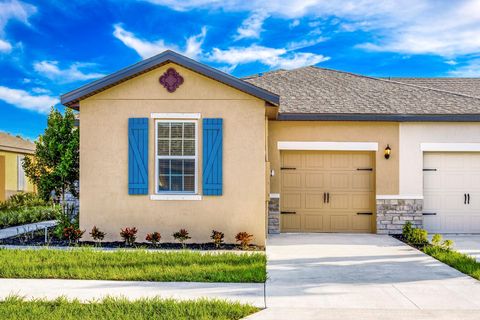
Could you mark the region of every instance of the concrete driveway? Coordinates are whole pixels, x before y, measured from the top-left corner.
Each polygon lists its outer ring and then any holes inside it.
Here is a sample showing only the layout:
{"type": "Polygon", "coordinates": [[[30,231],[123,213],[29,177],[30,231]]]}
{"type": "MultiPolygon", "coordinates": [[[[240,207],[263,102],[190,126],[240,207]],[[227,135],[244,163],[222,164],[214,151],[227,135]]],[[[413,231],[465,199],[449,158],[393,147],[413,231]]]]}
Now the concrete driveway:
{"type": "Polygon", "coordinates": [[[249,319],[391,319],[412,319],[478,319],[480,315],[480,282],[471,278],[388,236],[357,234],[282,234],[269,237],[267,245],[269,279],[266,286],[266,300],[268,309],[253,316],[249,319]]]}
{"type": "Polygon", "coordinates": [[[458,251],[469,255],[473,257],[478,261],[480,261],[480,235],[477,234],[473,235],[456,235],[447,234],[443,235],[443,239],[449,239],[454,241],[454,249],[458,251]]]}

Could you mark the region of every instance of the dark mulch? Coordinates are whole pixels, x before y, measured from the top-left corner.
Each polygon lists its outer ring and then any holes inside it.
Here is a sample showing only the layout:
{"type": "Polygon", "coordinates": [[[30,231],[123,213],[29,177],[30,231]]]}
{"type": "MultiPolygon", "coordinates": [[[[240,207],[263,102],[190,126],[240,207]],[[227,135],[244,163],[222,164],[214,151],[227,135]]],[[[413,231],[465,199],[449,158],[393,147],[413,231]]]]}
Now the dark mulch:
{"type": "Polygon", "coordinates": [[[426,244],[413,244],[406,241],[405,237],[401,234],[396,234],[392,235],[389,235],[399,240],[408,245],[421,251],[425,248],[426,244]]]}
{"type": "MultiPolygon", "coordinates": [[[[56,238],[50,238],[48,243],[45,243],[45,238],[43,230],[27,236],[17,236],[0,240],[0,245],[36,246],[66,247],[70,247],[68,240],[60,240],[56,238]]],[[[72,244],[71,247],[93,247],[95,246],[103,248],[132,248],[127,246],[126,246],[124,242],[116,241],[118,242],[101,242],[98,246],[95,242],[89,241],[80,241],[78,245],[72,244]]],[[[167,249],[175,250],[182,249],[181,243],[161,243],[156,247],[148,243],[135,243],[133,248],[150,249],[160,249],[164,250],[167,249]]],[[[218,250],[213,243],[187,243],[185,248],[193,250],[218,250]]],[[[241,250],[238,246],[234,244],[223,244],[219,250],[241,250]]],[[[250,246],[250,250],[261,250],[263,249],[255,246],[250,246]]]]}

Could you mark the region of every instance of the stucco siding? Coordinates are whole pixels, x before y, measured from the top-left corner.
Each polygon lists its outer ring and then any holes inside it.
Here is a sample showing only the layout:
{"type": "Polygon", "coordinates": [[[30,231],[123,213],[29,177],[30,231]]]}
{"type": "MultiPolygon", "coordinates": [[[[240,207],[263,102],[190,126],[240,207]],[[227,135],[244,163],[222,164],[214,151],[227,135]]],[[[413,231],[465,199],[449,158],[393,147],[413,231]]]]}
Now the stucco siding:
{"type": "Polygon", "coordinates": [[[278,141],[307,141],[330,142],[374,142],[378,143],[378,151],[375,156],[376,168],[376,195],[394,195],[398,193],[399,189],[399,179],[398,172],[399,164],[398,131],[398,123],[388,122],[333,122],[311,121],[269,121],[269,159],[271,164],[271,168],[276,172],[275,176],[271,178],[271,193],[280,193],[280,152],[277,147],[278,141]],[[384,149],[388,143],[392,149],[392,154],[389,160],[384,159],[384,149]]]}
{"type": "Polygon", "coordinates": [[[24,190],[18,190],[18,177],[17,156],[25,155],[20,153],[0,151],[0,156],[3,156],[5,164],[4,182],[6,198],[20,191],[30,192],[34,192],[34,186],[26,177],[25,182],[25,186],[24,190]]]}
{"type": "MultiPolygon", "coordinates": [[[[176,65],[168,64],[82,101],[80,105],[80,228],[89,231],[94,225],[107,232],[107,240],[119,240],[120,227],[134,226],[139,229],[138,240],[143,241],[147,232],[159,231],[162,235],[162,241],[173,241],[172,233],[182,228],[188,229],[192,237],[191,242],[209,242],[212,229],[225,232],[226,242],[233,243],[235,234],[241,231],[253,233],[257,245],[265,245],[265,209],[266,203],[265,188],[266,182],[265,167],[265,105],[263,101],[235,89],[176,65]],[[128,196],[128,117],[149,117],[149,194],[155,194],[155,154],[154,119],[150,119],[150,113],[200,113],[202,118],[223,118],[223,196],[205,196],[199,201],[154,201],[147,195],[128,196]],[[174,93],[169,93],[159,84],[158,79],[172,65],[186,80],[174,93]]],[[[198,143],[199,161],[198,184],[199,194],[202,194],[201,176],[202,160],[202,130],[201,118],[198,122],[198,143]]]]}
{"type": "Polygon", "coordinates": [[[423,154],[421,147],[421,143],[480,143],[480,123],[401,123],[399,132],[400,138],[400,195],[410,195],[423,196],[423,154]]]}

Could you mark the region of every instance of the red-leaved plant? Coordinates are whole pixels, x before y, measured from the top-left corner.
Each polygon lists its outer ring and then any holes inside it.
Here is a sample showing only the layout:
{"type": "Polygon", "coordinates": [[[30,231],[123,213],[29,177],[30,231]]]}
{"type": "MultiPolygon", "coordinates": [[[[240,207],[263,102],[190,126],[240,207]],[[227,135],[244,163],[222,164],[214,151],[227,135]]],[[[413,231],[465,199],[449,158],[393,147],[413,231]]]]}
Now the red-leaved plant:
{"type": "Polygon", "coordinates": [[[127,227],[125,229],[121,229],[120,235],[125,242],[126,245],[129,246],[133,246],[135,242],[136,238],[137,231],[138,231],[136,227],[131,227],[133,228],[127,227]]]}
{"type": "Polygon", "coordinates": [[[154,232],[152,233],[148,233],[146,236],[145,240],[149,242],[154,246],[156,247],[160,241],[161,239],[161,234],[158,232],[154,232]]]}
{"type": "Polygon", "coordinates": [[[185,229],[181,229],[177,232],[173,233],[173,235],[172,235],[174,238],[175,239],[181,243],[183,249],[187,248],[186,247],[185,241],[191,239],[187,230],[185,229]]]}
{"type": "Polygon", "coordinates": [[[100,231],[100,229],[98,227],[94,226],[91,231],[90,234],[93,240],[95,241],[96,245],[98,245],[104,238],[106,234],[105,232],[100,231]]]}
{"type": "Polygon", "coordinates": [[[211,237],[212,241],[217,249],[220,248],[224,241],[224,233],[219,231],[213,230],[212,229],[212,233],[210,239],[211,237]]]}
{"type": "Polygon", "coordinates": [[[86,230],[81,230],[72,225],[71,226],[64,228],[63,233],[64,238],[68,239],[69,241],[69,245],[71,245],[74,241],[74,243],[78,243],[78,241],[83,235],[85,231],[86,230]]]}
{"type": "Polygon", "coordinates": [[[235,237],[236,241],[239,242],[240,246],[242,250],[247,250],[250,244],[253,240],[253,235],[249,234],[246,232],[239,232],[235,237]]]}

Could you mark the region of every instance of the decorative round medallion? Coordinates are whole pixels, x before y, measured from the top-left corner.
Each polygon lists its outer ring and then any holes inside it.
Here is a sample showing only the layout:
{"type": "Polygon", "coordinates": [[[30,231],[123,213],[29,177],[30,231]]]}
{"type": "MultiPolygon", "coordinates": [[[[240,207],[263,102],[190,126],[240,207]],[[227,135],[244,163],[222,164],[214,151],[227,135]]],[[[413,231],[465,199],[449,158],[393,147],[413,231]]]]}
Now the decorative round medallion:
{"type": "Polygon", "coordinates": [[[179,86],[183,84],[184,80],[184,78],[173,68],[169,68],[159,79],[160,84],[161,84],[166,88],[168,92],[173,93],[179,86]]]}

